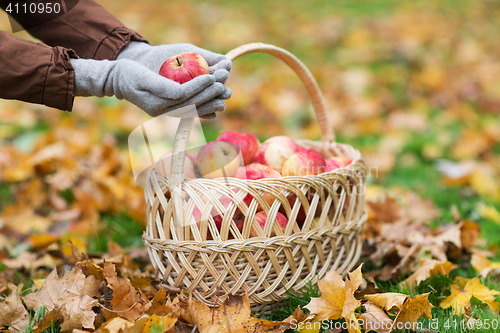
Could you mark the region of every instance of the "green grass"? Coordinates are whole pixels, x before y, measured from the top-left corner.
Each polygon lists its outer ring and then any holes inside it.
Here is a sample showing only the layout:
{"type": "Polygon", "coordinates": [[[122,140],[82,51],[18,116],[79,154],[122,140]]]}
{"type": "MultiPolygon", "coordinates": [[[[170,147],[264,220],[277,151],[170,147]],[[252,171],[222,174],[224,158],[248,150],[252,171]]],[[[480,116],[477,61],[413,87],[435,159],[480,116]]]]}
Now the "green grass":
{"type": "Polygon", "coordinates": [[[124,248],[143,247],[142,234],[146,227],[143,224],[127,215],[128,214],[121,212],[123,213],[105,213],[101,214],[101,227],[98,231],[97,237],[91,238],[89,242],[88,252],[107,252],[107,243],[109,239],[124,248]]]}

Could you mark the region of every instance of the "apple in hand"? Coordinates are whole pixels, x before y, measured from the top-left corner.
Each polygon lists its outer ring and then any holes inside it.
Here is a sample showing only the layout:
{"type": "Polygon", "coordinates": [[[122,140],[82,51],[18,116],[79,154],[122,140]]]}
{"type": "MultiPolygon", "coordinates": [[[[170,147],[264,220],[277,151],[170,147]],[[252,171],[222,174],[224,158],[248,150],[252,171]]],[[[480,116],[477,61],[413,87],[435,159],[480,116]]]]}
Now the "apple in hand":
{"type": "MultiPolygon", "coordinates": [[[[172,157],[172,151],[164,154],[156,164],[155,167],[155,173],[163,175],[169,177],[171,174],[170,170],[172,157]]],[[[193,179],[197,178],[195,171],[195,165],[190,155],[186,154],[184,164],[184,174],[185,178],[193,179]]]]}
{"type": "Polygon", "coordinates": [[[254,161],[254,158],[259,148],[260,144],[259,140],[253,135],[247,132],[227,131],[219,136],[218,141],[222,141],[232,143],[239,147],[241,151],[245,166],[248,165],[254,161]]]}
{"type": "Polygon", "coordinates": [[[208,65],[205,59],[200,55],[194,52],[184,52],[167,59],[160,68],[159,74],[164,77],[172,80],[181,84],[189,81],[198,76],[210,73],[208,65]]]}
{"type": "Polygon", "coordinates": [[[269,142],[263,144],[260,148],[255,157],[254,161],[261,164],[265,165],[281,173],[283,166],[284,162],[294,153],[294,150],[287,146],[281,143],[275,142],[269,142]]]}
{"type": "MultiPolygon", "coordinates": [[[[263,211],[259,212],[255,214],[255,219],[258,223],[261,229],[264,230],[267,218],[267,214],[263,211]]],[[[285,230],[286,226],[287,226],[288,222],[287,218],[282,214],[278,212],[276,216],[275,224],[277,222],[279,226],[283,230],[285,230]]],[[[258,234],[253,227],[250,233],[250,237],[258,237],[258,234]]],[[[276,234],[273,232],[271,232],[272,236],[276,234]]]]}
{"type": "Polygon", "coordinates": [[[213,179],[223,177],[233,177],[236,173],[240,165],[240,160],[238,157],[237,147],[230,143],[221,141],[211,141],[201,148],[197,155],[196,164],[201,175],[206,178],[213,179]]]}
{"type": "Polygon", "coordinates": [[[266,140],[265,143],[279,143],[284,145],[288,147],[294,152],[296,152],[299,147],[294,140],[289,137],[285,136],[275,136],[266,140]]]}
{"type": "Polygon", "coordinates": [[[339,168],[343,168],[347,166],[352,163],[352,160],[348,158],[340,156],[336,156],[325,160],[326,164],[326,171],[329,172],[339,168]]]}
{"type": "Polygon", "coordinates": [[[286,161],[283,166],[283,176],[297,176],[316,175],[322,173],[326,171],[326,164],[324,158],[318,153],[312,150],[303,151],[297,152],[290,156],[286,161]]]}

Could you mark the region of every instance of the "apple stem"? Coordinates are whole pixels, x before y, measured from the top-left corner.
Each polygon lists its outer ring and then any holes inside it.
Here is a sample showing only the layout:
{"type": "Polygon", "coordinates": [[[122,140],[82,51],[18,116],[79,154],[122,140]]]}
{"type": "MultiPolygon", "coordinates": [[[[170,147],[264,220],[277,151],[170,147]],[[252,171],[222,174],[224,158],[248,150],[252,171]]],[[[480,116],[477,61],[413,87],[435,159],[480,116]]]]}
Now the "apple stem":
{"type": "Polygon", "coordinates": [[[177,62],[180,67],[181,64],[178,57],[176,57],[177,62]]]}

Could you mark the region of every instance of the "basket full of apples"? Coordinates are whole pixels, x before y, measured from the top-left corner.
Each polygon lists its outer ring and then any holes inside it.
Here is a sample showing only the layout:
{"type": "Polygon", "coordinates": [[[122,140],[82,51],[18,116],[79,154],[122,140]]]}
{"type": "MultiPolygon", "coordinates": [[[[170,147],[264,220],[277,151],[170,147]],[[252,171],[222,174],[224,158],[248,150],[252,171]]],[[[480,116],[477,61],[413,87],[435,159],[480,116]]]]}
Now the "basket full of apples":
{"type": "Polygon", "coordinates": [[[296,72],[310,95],[322,133],[322,141],[294,140],[285,136],[272,137],[262,143],[248,132],[227,131],[192,154],[185,152],[191,123],[189,119],[181,119],[177,132],[173,152],[165,155],[148,173],[145,193],[147,208],[147,228],[143,238],[158,276],[169,286],[181,288],[209,306],[220,305],[229,294],[248,294],[253,311],[269,309],[272,304],[306,288],[309,281],[316,282],[332,269],[344,274],[358,262],[362,247],[362,227],[367,218],[364,209],[365,165],[359,151],[348,145],[336,142],[323,97],[315,80],[304,64],[288,51],[271,45],[252,43],[236,48],[225,56],[233,60],[247,53],[260,52],[268,53],[282,60],[296,72]]]}

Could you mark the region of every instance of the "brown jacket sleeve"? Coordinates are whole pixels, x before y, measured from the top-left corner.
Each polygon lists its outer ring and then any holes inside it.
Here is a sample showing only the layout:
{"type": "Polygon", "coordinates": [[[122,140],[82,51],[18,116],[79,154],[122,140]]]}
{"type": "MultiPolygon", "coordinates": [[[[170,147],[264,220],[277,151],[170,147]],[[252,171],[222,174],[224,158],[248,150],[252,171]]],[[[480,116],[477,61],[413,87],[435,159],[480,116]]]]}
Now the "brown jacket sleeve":
{"type": "MultiPolygon", "coordinates": [[[[148,42],[137,33],[125,27],[115,16],[111,14],[102,6],[93,0],[79,0],[77,4],[64,15],[28,30],[31,35],[39,39],[50,46],[61,46],[72,49],[82,58],[100,60],[114,60],[120,51],[130,40],[148,42]]],[[[21,25],[26,26],[22,21],[27,19],[25,15],[14,15],[21,25]]]]}
{"type": "MultiPolygon", "coordinates": [[[[42,104],[71,112],[74,98],[73,89],[73,69],[68,58],[83,58],[101,60],[105,59],[114,60],[123,47],[131,40],[148,42],[137,33],[123,26],[121,22],[93,0],[79,0],[76,6],[60,17],[28,30],[30,34],[48,44],[34,43],[21,39],[0,31],[0,98],[15,99],[33,103],[42,104]]],[[[23,15],[12,15],[23,26],[23,15]]],[[[4,9],[8,2],[0,0],[0,7],[4,9]]]]}
{"type": "Polygon", "coordinates": [[[50,47],[41,43],[36,43],[13,36],[0,30],[0,98],[7,99],[15,99],[32,103],[42,104],[62,110],[71,111],[74,97],[73,92],[74,85],[73,76],[73,68],[70,62],[70,56],[75,57],[73,50],[60,47],[50,47]]]}

